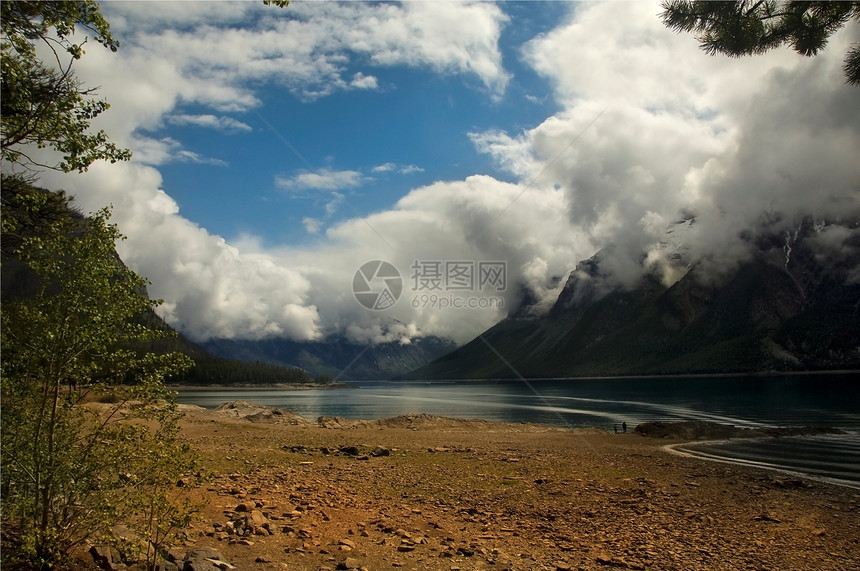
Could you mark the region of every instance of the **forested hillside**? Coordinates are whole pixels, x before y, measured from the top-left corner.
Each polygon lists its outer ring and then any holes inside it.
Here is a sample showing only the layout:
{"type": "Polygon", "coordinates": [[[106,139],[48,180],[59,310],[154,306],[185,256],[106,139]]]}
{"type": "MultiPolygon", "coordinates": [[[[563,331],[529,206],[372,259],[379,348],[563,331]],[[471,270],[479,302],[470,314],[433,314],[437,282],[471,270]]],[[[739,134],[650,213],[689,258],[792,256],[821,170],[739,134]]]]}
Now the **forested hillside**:
{"type": "MultiPolygon", "coordinates": [[[[2,295],[4,299],[27,298],[36,290],[37,283],[35,275],[18,257],[18,248],[24,239],[39,236],[46,228],[59,223],[67,224],[72,235],[86,230],[86,216],[74,207],[74,202],[61,192],[53,192],[33,186],[24,178],[3,176],[2,197],[4,209],[4,229],[2,237],[2,295]]],[[[169,384],[190,385],[263,385],[330,384],[334,379],[325,375],[314,375],[300,368],[260,362],[247,362],[217,357],[173,330],[154,311],[146,311],[136,318],[139,324],[156,331],[169,332],[167,336],[145,342],[138,342],[131,348],[141,353],[151,352],[159,354],[178,352],[193,358],[194,364],[187,372],[165,379],[169,384]]]]}

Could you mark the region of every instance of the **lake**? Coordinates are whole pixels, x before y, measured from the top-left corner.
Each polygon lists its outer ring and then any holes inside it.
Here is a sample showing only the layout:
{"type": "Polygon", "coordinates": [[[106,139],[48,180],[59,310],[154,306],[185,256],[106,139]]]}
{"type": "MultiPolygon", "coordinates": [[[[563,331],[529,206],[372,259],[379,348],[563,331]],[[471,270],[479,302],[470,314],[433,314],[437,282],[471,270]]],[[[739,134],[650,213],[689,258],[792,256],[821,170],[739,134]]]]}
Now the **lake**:
{"type": "Polygon", "coordinates": [[[246,400],[291,411],[306,417],[333,416],[367,420],[419,413],[512,422],[534,422],[569,427],[599,427],[609,430],[625,421],[630,428],[645,421],[703,420],[745,427],[768,427],[817,425],[841,428],[848,433],[837,437],[809,437],[780,440],[782,446],[769,448],[760,440],[729,443],[707,448],[709,456],[737,461],[860,483],[860,373],[769,376],[695,377],[581,380],[497,381],[400,381],[356,382],[343,389],[277,390],[248,389],[226,390],[185,390],[179,393],[179,402],[212,408],[227,401],[246,400]]]}

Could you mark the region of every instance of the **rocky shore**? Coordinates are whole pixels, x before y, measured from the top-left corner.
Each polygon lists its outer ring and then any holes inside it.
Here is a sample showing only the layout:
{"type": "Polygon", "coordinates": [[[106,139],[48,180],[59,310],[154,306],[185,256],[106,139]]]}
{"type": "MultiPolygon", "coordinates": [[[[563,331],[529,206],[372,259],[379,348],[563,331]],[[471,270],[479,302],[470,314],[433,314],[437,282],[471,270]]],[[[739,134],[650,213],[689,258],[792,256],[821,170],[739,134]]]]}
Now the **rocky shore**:
{"type": "Polygon", "coordinates": [[[204,507],[171,554],[177,569],[324,569],[555,570],[580,569],[860,569],[860,491],[794,478],[752,468],[719,464],[667,454],[662,445],[683,441],[670,431],[655,438],[636,433],[614,435],[600,429],[573,430],[526,424],[508,424],[417,415],[374,421],[323,418],[316,421],[249,403],[232,403],[211,411],[188,406],[181,433],[200,455],[207,478],[182,483],[204,507]]]}

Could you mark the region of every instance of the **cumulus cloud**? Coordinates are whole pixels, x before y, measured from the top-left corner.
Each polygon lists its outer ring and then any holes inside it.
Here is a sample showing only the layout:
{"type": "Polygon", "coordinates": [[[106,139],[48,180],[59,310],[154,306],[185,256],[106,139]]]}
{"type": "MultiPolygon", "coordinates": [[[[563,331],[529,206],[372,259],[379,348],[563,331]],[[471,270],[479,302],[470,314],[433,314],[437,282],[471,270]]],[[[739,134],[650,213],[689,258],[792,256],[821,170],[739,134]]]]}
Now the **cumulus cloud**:
{"type": "Polygon", "coordinates": [[[309,280],[322,322],[357,339],[379,341],[398,341],[426,334],[434,334],[465,342],[506,315],[507,310],[518,303],[521,284],[534,289],[552,287],[555,269],[566,267],[568,261],[588,253],[593,247],[565,223],[563,194],[555,189],[537,188],[527,189],[486,176],[474,176],[462,181],[440,182],[413,190],[396,203],[394,208],[360,219],[356,218],[336,224],[326,230],[326,243],[306,252],[272,249],[267,252],[276,259],[293,260],[298,256],[309,280]],[[427,289],[416,283],[415,262],[474,262],[501,261],[506,263],[508,280],[504,291],[475,287],[466,291],[446,289],[444,281],[439,289],[427,289]],[[359,305],[353,297],[352,280],[359,265],[372,260],[385,260],[397,267],[403,280],[403,292],[398,303],[383,313],[370,311],[359,305]],[[454,299],[480,298],[481,308],[459,310],[439,307],[439,303],[455,303],[454,299]],[[517,198],[529,204],[529,208],[509,217],[505,211],[517,198]],[[544,264],[535,264],[536,259],[546,260],[544,264]]]}
{"type": "MultiPolygon", "coordinates": [[[[77,66],[77,75],[86,85],[100,85],[99,95],[111,102],[112,109],[94,120],[93,127],[106,130],[114,141],[135,151],[133,163],[94,165],[84,175],[43,174],[42,184],[68,190],[86,211],[114,204],[114,219],[129,239],[118,246],[125,263],[152,281],[151,295],[166,301],[158,310],[167,321],[195,339],[214,337],[258,338],[277,335],[307,341],[328,333],[345,332],[357,339],[407,339],[426,333],[445,333],[462,341],[504,313],[493,313],[468,330],[453,325],[460,319],[426,309],[420,317],[405,309],[401,322],[384,321],[355,302],[351,289],[352,275],[360,260],[390,256],[405,272],[418,253],[410,246],[438,239],[453,222],[449,212],[406,210],[373,222],[381,234],[373,234],[367,220],[356,220],[328,230],[324,244],[302,249],[262,247],[260,239],[245,235],[229,242],[183,217],[176,202],[164,190],[157,167],[176,161],[219,163],[170,138],[148,135],[168,123],[247,132],[246,123],[226,117],[260,106],[254,82],[277,83],[306,101],[341,90],[374,88],[371,67],[410,66],[476,78],[491,97],[500,96],[509,77],[501,65],[498,37],[507,18],[497,6],[481,3],[446,3],[436,6],[357,3],[304,5],[296,2],[285,12],[248,2],[207,4],[170,2],[153,9],[142,3],[107,3],[103,9],[124,47],[116,54],[92,48],[77,66]],[[399,242],[399,232],[409,233],[408,247],[397,252],[379,252],[383,231],[392,245],[399,242]],[[404,220],[416,215],[428,219],[423,233],[404,220]],[[208,108],[212,113],[180,113],[179,108],[208,108]]],[[[287,191],[328,190],[324,217],[302,221],[308,233],[320,233],[327,218],[346,200],[339,190],[357,187],[365,180],[360,171],[324,169],[279,177],[276,184],[287,191]]],[[[421,170],[413,165],[396,165],[393,170],[405,174],[421,170]]]]}
{"type": "Polygon", "coordinates": [[[177,203],[160,189],[162,177],[153,167],[132,163],[113,165],[95,163],[87,173],[70,177],[51,172],[45,173],[42,180],[49,185],[66,188],[84,210],[91,211],[113,202],[113,220],[130,239],[118,243],[118,252],[127,264],[152,282],[149,292],[152,297],[166,300],[158,311],[169,323],[195,339],[219,337],[259,338],[269,336],[284,336],[299,339],[315,339],[321,334],[318,310],[310,299],[310,283],[299,270],[286,263],[276,264],[269,255],[245,251],[180,216],[177,203]]]}
{"type": "Polygon", "coordinates": [[[815,58],[804,58],[787,49],[738,60],[704,55],[692,37],[668,32],[656,18],[653,4],[599,3],[580,6],[566,23],[526,44],[522,56],[554,85],[556,98],[565,108],[534,128],[520,133],[497,131],[470,134],[477,148],[492,156],[501,167],[527,181],[536,176],[565,190],[569,223],[584,232],[595,245],[614,245],[613,268],[619,282],[628,283],[642,271],[642,255],[661,241],[666,222],[676,221],[683,210],[700,215],[688,237],[690,254],[720,270],[750,254],[742,232],[756,228],[764,213],[778,213],[779,224],[769,224],[767,231],[781,231],[806,214],[833,220],[858,217],[858,169],[852,157],[860,148],[860,109],[849,101],[856,98],[856,89],[842,84],[841,59],[858,28],[849,26],[831,40],[827,50],[815,58]]]}
{"type": "Polygon", "coordinates": [[[350,83],[351,87],[359,89],[377,89],[378,85],[378,81],[377,78],[371,75],[366,75],[358,71],[353,77],[350,83]]]}
{"type": "Polygon", "coordinates": [[[137,45],[145,46],[151,56],[167,62],[183,77],[193,76],[207,83],[224,85],[244,97],[230,99],[227,92],[211,94],[213,102],[241,107],[255,103],[247,90],[237,86],[255,80],[278,81],[302,99],[313,100],[343,89],[376,89],[376,78],[364,72],[350,72],[349,65],[353,59],[361,58],[378,67],[403,65],[476,76],[491,94],[501,96],[510,78],[503,68],[498,39],[507,18],[501,9],[491,4],[466,2],[431,4],[412,2],[398,4],[294,2],[284,11],[248,2],[228,3],[201,10],[196,2],[189,6],[165,3],[166,10],[141,11],[139,5],[106,6],[107,17],[137,45]],[[244,21],[244,28],[234,27],[236,21],[244,21]]]}
{"type": "MultiPolygon", "coordinates": [[[[215,128],[231,127],[224,114],[246,111],[261,104],[252,86],[261,81],[275,82],[305,101],[348,89],[376,88],[371,68],[410,66],[474,78],[491,99],[503,94],[510,77],[503,67],[497,39],[508,20],[498,6],[484,3],[295,3],[286,11],[265,9],[256,3],[165,3],[154,11],[135,3],[105,4],[111,23],[129,39],[117,55],[94,49],[81,62],[78,75],[88,84],[98,85],[113,107],[95,125],[135,151],[135,163],[93,166],[86,175],[45,174],[45,184],[69,189],[86,210],[113,203],[116,220],[130,239],[121,245],[122,259],[153,282],[151,295],[165,299],[161,315],[194,338],[283,336],[308,341],[337,331],[355,340],[407,342],[418,335],[434,334],[465,342],[506,315],[526,287],[537,297],[539,311],[549,308],[564,277],[577,263],[605,247],[615,253],[604,269],[619,283],[631,283],[642,270],[643,256],[664,238],[664,227],[689,210],[699,217],[685,239],[692,255],[723,266],[748,254],[740,233],[770,211],[771,229],[790,225],[798,215],[857,220],[860,210],[856,154],[860,144],[856,88],[843,86],[840,67],[846,44],[857,40],[856,26],[839,33],[820,56],[805,59],[785,49],[737,61],[704,55],[693,38],[671,32],[659,24],[657,5],[637,3],[580,4],[553,30],[529,42],[522,50],[523,61],[550,81],[559,112],[520,132],[491,131],[470,133],[472,142],[519,182],[503,182],[485,174],[431,184],[407,192],[393,207],[325,227],[328,217],[302,219],[315,242],[307,246],[271,246],[250,235],[229,242],[184,218],[176,203],[164,190],[156,166],[175,160],[209,160],[173,141],[144,134],[171,120],[215,128]],[[504,291],[476,290],[466,294],[480,299],[500,298],[504,305],[470,310],[440,309],[439,298],[463,293],[420,290],[412,282],[415,261],[505,261],[509,281],[504,291]],[[356,301],[351,287],[356,269],[369,260],[387,260],[400,271],[405,288],[397,304],[385,312],[367,310],[356,301]],[[182,115],[176,108],[187,103],[209,107],[214,114],[182,115]],[[255,22],[245,29],[232,25],[236,21],[255,22]],[[437,295],[436,306],[421,295],[437,295]]],[[[323,169],[280,176],[275,184],[288,192],[327,191],[326,217],[346,199],[341,192],[363,183],[362,171],[323,169]]],[[[821,247],[844,251],[857,233],[828,230],[819,240],[821,247]]],[[[420,167],[389,162],[372,168],[373,173],[418,172],[420,167]]]]}

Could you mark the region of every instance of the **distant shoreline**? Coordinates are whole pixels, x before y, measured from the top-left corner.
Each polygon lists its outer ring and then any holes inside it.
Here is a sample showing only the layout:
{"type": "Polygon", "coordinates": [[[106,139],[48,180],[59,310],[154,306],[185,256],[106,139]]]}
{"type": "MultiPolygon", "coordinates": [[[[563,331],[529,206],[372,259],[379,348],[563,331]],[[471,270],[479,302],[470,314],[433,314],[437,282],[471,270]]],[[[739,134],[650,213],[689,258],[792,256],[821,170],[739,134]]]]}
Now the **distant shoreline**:
{"type": "Polygon", "coordinates": [[[308,390],[331,389],[349,389],[354,387],[346,383],[339,383],[316,384],[282,384],[260,385],[259,384],[247,385],[173,385],[165,386],[168,390],[180,392],[189,391],[216,391],[231,390],[252,391],[275,390],[308,390]]]}
{"type": "Polygon", "coordinates": [[[764,377],[793,376],[824,375],[846,375],[855,374],[860,376],[860,369],[850,370],[827,370],[805,371],[769,371],[722,373],[717,372],[711,373],[684,373],[662,374],[582,376],[568,377],[525,377],[521,378],[513,377],[489,378],[484,379],[470,378],[453,379],[449,378],[437,379],[401,378],[388,380],[424,382],[491,381],[526,381],[531,382],[552,381],[603,380],[663,379],[683,378],[764,377]]]}
{"type": "MultiPolygon", "coordinates": [[[[854,374],[860,376],[860,370],[824,370],[820,371],[778,371],[735,373],[658,374],[654,375],[585,376],[581,377],[537,377],[520,379],[516,378],[456,379],[367,379],[353,381],[358,383],[379,382],[441,382],[445,383],[460,382],[509,382],[524,381],[531,382],[554,381],[617,380],[695,378],[727,378],[826,375],[849,375],[854,374]]],[[[181,391],[197,390],[202,391],[231,390],[304,390],[357,388],[348,382],[337,382],[328,384],[278,384],[264,385],[260,384],[226,385],[175,385],[167,386],[168,390],[181,391]]]]}

